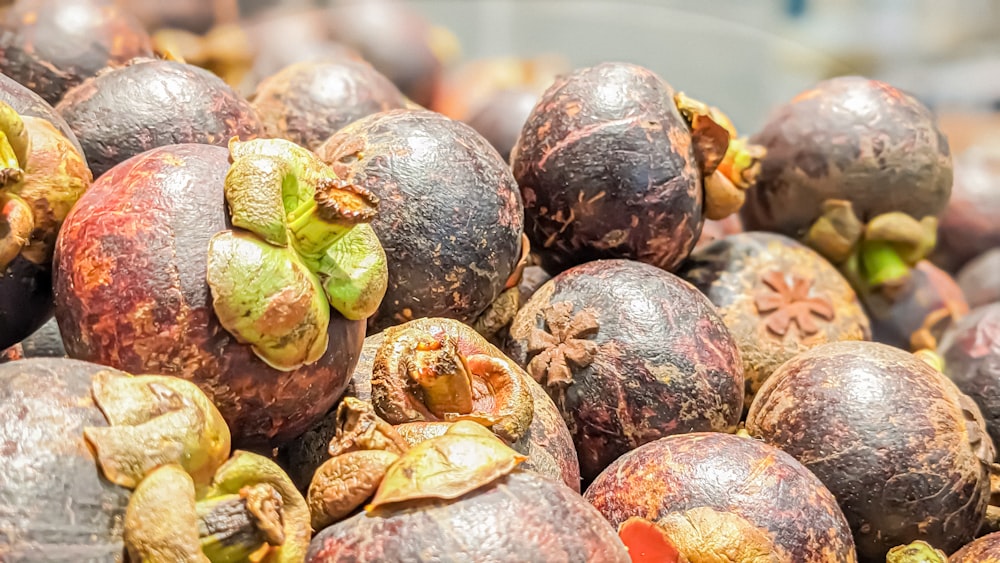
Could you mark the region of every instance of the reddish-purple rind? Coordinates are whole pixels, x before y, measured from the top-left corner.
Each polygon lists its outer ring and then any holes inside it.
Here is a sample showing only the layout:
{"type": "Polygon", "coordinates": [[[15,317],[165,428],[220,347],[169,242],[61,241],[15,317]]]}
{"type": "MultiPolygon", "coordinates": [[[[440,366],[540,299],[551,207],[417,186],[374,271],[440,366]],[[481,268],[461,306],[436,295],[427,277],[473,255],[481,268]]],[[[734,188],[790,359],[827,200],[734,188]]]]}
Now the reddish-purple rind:
{"type": "Polygon", "coordinates": [[[543,95],[521,131],[520,138],[511,155],[511,164],[525,203],[525,230],[545,269],[554,273],[594,259],[619,258],[634,259],[672,270],[687,256],[702,232],[702,184],[695,164],[690,131],[675,106],[672,88],[651,71],[633,64],[605,63],[560,77],[543,95]]]}
{"type": "Polygon", "coordinates": [[[111,2],[96,0],[20,0],[5,13],[0,36],[0,72],[33,90],[50,104],[57,104],[66,92],[106,67],[123,64],[136,57],[153,57],[151,39],[138,20],[111,2]]]}
{"type": "Polygon", "coordinates": [[[505,162],[509,161],[512,150],[517,141],[523,127],[539,98],[538,93],[525,89],[511,88],[497,91],[485,99],[475,112],[468,117],[465,121],[487,139],[494,148],[498,151],[505,162]]]}
{"type": "Polygon", "coordinates": [[[948,559],[948,563],[1000,563],[1000,532],[996,532],[980,538],[970,543],[958,551],[952,554],[948,559]]]}
{"type": "Polygon", "coordinates": [[[406,99],[392,83],[364,61],[346,58],[296,63],[265,79],[257,88],[252,104],[262,121],[264,134],[269,137],[284,138],[310,149],[315,149],[339,129],[358,119],[378,112],[406,107],[406,99]]]}
{"type": "Polygon", "coordinates": [[[857,76],[843,76],[824,81],[774,111],[762,130],[750,139],[752,143],[763,145],[767,150],[757,185],[749,190],[741,212],[746,230],[773,230],[799,239],[820,215],[823,202],[829,199],[848,199],[863,222],[883,213],[901,211],[918,218],[940,213],[948,202],[952,183],[952,161],[947,140],[937,128],[933,113],[916,99],[884,83],[857,76]]]}
{"type": "Polygon", "coordinates": [[[103,72],[69,91],[55,108],[73,130],[81,144],[95,179],[117,164],[148,150],[173,144],[194,143],[225,146],[234,135],[246,141],[260,134],[261,124],[251,105],[218,77],[206,70],[179,62],[163,60],[139,60],[131,64],[103,72]]]}
{"type": "Polygon", "coordinates": [[[839,342],[817,347],[787,362],[768,379],[752,404],[746,422],[747,432],[789,453],[815,474],[836,497],[852,529],[860,560],[882,561],[890,548],[921,539],[949,553],[973,538],[981,524],[989,498],[990,484],[988,464],[995,455],[977,408],[942,374],[911,354],[882,344],[867,342],[839,342]]]}
{"type": "Polygon", "coordinates": [[[255,356],[248,345],[241,344],[221,326],[212,309],[211,296],[206,280],[208,243],[214,234],[229,228],[223,189],[224,178],[229,166],[229,151],[221,147],[190,144],[158,148],[123,163],[98,180],[76,205],[65,223],[57,244],[55,286],[57,318],[69,356],[120,368],[128,372],[182,376],[199,385],[215,402],[232,430],[234,443],[242,447],[278,444],[303,432],[334,404],[346,385],[363,343],[364,322],[346,320],[334,312],[328,329],[330,348],[317,362],[286,373],[272,368],[255,356]]]}
{"type": "Polygon", "coordinates": [[[987,252],[972,260],[956,275],[955,279],[967,301],[970,308],[974,308],[994,302],[1000,301],[1000,275],[996,275],[1000,270],[1000,247],[987,252]]]}
{"type": "Polygon", "coordinates": [[[790,561],[809,563],[855,561],[854,544],[849,526],[832,493],[811,473],[792,457],[778,449],[755,440],[722,433],[699,433],[664,438],[645,445],[624,455],[606,468],[583,495],[616,527],[632,516],[656,521],[672,513],[680,513],[700,507],[709,507],[720,512],[735,513],[769,534],[775,547],[790,561]]]}
{"type": "Polygon", "coordinates": [[[522,200],[509,169],[493,147],[469,126],[429,111],[394,110],[365,117],[343,128],[316,151],[344,180],[372,191],[380,199],[378,215],[372,223],[388,257],[388,290],[377,313],[368,320],[370,334],[420,317],[448,317],[470,324],[499,296],[520,257],[523,216],[522,200]]]}
{"type": "Polygon", "coordinates": [[[532,357],[528,352],[527,339],[532,329],[544,329],[544,310],[553,303],[570,302],[576,314],[587,308],[595,312],[600,330],[591,339],[599,348],[591,365],[575,370],[561,406],[558,389],[548,388],[574,437],[584,483],[589,483],[601,470],[621,455],[645,443],[673,434],[703,431],[734,431],[742,412],[744,384],[743,367],[736,344],[711,302],[691,285],[672,274],[646,264],[621,259],[591,262],[566,271],[544,284],[518,313],[511,327],[508,355],[522,366],[527,366],[532,357]]]}
{"type": "Polygon", "coordinates": [[[69,359],[27,359],[0,365],[0,477],[0,560],[12,562],[41,561],[122,561],[124,557],[122,539],[124,514],[131,492],[104,479],[83,434],[84,427],[107,427],[107,420],[91,399],[91,380],[94,375],[109,368],[69,359]]]}
{"type": "MultiPolygon", "coordinates": [[[[525,435],[511,446],[528,458],[519,467],[563,482],[576,492],[580,492],[580,470],[572,438],[558,410],[544,390],[529,377],[525,377],[533,400],[533,417],[525,435]]],[[[290,477],[303,489],[307,488],[316,469],[329,458],[328,445],[336,432],[335,408],[329,412],[321,422],[282,449],[290,477]]],[[[371,381],[375,356],[384,341],[384,332],[366,338],[359,360],[344,395],[354,397],[371,402],[371,381]]],[[[476,353],[486,354],[504,359],[502,352],[491,346],[481,346],[480,336],[469,338],[471,330],[456,330],[455,325],[433,323],[458,341],[460,351],[467,354],[476,353]]]]}
{"type": "Polygon", "coordinates": [[[863,299],[872,324],[873,340],[907,350],[911,350],[911,336],[926,326],[933,338],[940,338],[945,330],[969,311],[969,306],[961,289],[951,276],[927,260],[922,260],[912,271],[912,275],[905,285],[890,297],[880,293],[869,294],[863,299]],[[929,316],[943,312],[944,316],[934,322],[928,322],[929,316]]]}
{"type": "Polygon", "coordinates": [[[464,561],[514,562],[533,561],[596,561],[611,563],[630,561],[627,550],[618,538],[615,529],[576,493],[564,485],[525,471],[515,472],[453,501],[417,501],[400,510],[389,510],[371,515],[362,513],[328,527],[314,536],[306,559],[308,563],[406,561],[445,561],[459,558],[464,561]]]}
{"type": "Polygon", "coordinates": [[[995,444],[1000,444],[1000,303],[994,303],[976,309],[959,321],[942,339],[938,350],[945,362],[945,373],[963,392],[971,397],[979,407],[985,420],[988,431],[995,444]]]}
{"type": "Polygon", "coordinates": [[[956,272],[971,260],[994,248],[1000,247],[1000,221],[995,220],[1000,214],[1000,146],[983,144],[969,149],[955,158],[954,181],[948,205],[940,219],[937,242],[932,258],[934,263],[951,273],[956,272]]]}

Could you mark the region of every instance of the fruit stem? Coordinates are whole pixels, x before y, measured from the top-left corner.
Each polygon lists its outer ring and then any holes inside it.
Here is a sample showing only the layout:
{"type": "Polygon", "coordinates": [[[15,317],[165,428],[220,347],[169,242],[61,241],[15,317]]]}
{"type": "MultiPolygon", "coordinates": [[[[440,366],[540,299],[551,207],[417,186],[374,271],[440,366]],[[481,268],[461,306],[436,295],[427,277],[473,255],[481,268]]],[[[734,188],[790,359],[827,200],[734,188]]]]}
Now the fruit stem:
{"type": "Polygon", "coordinates": [[[449,415],[464,415],[473,412],[473,403],[471,374],[465,357],[459,352],[450,339],[444,343],[432,340],[417,342],[413,350],[413,356],[409,371],[410,378],[422,389],[425,404],[430,412],[442,419],[449,415]]]}
{"type": "Polygon", "coordinates": [[[311,270],[316,271],[320,260],[328,248],[351,230],[352,226],[332,223],[323,220],[318,214],[319,206],[315,199],[309,199],[302,202],[287,215],[289,229],[292,233],[292,243],[296,250],[304,260],[311,270]]]}
{"type": "Polygon", "coordinates": [[[865,281],[871,286],[897,286],[905,282],[910,276],[911,268],[890,243],[879,241],[864,241],[860,251],[865,281]]]}
{"type": "Polygon", "coordinates": [[[202,552],[212,563],[233,563],[250,560],[254,553],[284,544],[284,532],[282,526],[282,498],[270,484],[258,484],[246,487],[237,494],[228,494],[199,501],[196,506],[198,517],[198,529],[202,552]]]}

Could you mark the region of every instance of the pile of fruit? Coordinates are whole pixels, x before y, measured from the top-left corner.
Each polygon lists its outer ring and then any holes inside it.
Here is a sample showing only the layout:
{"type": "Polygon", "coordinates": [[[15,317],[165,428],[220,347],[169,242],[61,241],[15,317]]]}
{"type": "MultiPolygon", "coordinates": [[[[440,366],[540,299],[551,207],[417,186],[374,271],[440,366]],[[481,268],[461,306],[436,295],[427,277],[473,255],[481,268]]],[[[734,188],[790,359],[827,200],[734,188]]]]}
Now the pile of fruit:
{"type": "Polygon", "coordinates": [[[821,562],[1000,562],[1000,269],[1000,149],[980,146],[953,156],[929,108],[891,85],[858,76],[832,77],[774,109],[762,131],[743,137],[720,109],[694,99],[643,66],[613,61],[573,70],[559,57],[457,61],[454,39],[396,0],[377,0],[239,22],[207,3],[17,0],[0,17],[0,561],[288,562],[366,561],[821,562]]]}

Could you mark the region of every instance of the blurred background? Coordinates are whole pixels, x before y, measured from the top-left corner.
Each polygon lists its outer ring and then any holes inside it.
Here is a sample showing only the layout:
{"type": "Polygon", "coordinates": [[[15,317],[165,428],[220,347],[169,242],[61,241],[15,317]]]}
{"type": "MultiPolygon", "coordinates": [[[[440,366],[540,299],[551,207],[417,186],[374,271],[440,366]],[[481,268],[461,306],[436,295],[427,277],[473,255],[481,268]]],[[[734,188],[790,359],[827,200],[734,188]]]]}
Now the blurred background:
{"type": "MultiPolygon", "coordinates": [[[[629,61],[649,67],[677,88],[726,110],[740,130],[752,131],[761,126],[771,108],[824,77],[855,73],[883,79],[916,95],[937,111],[959,147],[998,123],[993,113],[1000,105],[1000,0],[717,0],[706,2],[671,0],[598,1],[594,0],[409,0],[404,9],[428,25],[427,39],[448,70],[468,61],[482,58],[557,56],[563,60],[548,59],[548,68],[584,66],[607,60],[629,61]]],[[[244,37],[230,35],[232,51],[243,45],[252,52],[257,67],[239,80],[243,91],[250,95],[257,80],[291,62],[329,55],[332,42],[358,43],[350,30],[373,35],[361,51],[369,59],[389,58],[393,47],[410,48],[398,36],[422,24],[379,23],[386,12],[372,5],[393,4],[384,0],[285,1],[119,0],[153,29],[175,28],[203,35],[215,26],[239,24],[244,37]]]]}

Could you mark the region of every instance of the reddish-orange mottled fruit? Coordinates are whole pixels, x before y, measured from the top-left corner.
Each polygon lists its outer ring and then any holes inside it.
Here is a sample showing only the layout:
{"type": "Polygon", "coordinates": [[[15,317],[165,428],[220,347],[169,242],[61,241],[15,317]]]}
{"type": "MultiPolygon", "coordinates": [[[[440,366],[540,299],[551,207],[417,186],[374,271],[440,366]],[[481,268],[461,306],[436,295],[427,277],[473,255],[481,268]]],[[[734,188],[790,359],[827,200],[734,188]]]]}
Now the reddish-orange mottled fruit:
{"type": "Polygon", "coordinates": [[[117,367],[131,373],[174,375],[196,382],[214,401],[232,430],[234,443],[242,445],[276,445],[302,433],[332,406],[346,385],[361,348],[364,335],[364,321],[348,321],[333,311],[329,327],[329,348],[317,362],[285,373],[268,366],[222,327],[213,310],[211,294],[206,279],[209,240],[229,227],[223,185],[229,166],[229,150],[211,145],[188,144],[163,147],[144,153],[112,169],[91,187],[68,217],[57,244],[55,287],[58,320],[69,356],[117,367]]]}
{"type": "Polygon", "coordinates": [[[1000,563],[1000,531],[980,538],[972,542],[953,554],[948,559],[949,563],[1000,563]]]}
{"type": "Polygon", "coordinates": [[[560,410],[574,438],[585,484],[621,455],[645,443],[673,434],[702,431],[733,432],[742,412],[744,383],[743,366],[736,343],[710,301],[693,286],[672,274],[646,264],[624,260],[596,261],[569,269],[543,285],[518,313],[511,327],[508,354],[543,385],[560,410]]]}
{"type": "Polygon", "coordinates": [[[708,508],[721,519],[690,519],[696,529],[707,537],[713,536],[714,528],[701,529],[698,524],[721,525],[726,514],[732,514],[766,535],[778,560],[803,563],[852,562],[856,560],[851,532],[834,496],[817,478],[791,456],[776,448],[752,439],[722,433],[697,433],[664,438],[637,448],[612,463],[587,489],[585,496],[613,525],[618,526],[632,517],[641,517],[655,522],[694,510],[708,508]]]}
{"type": "Polygon", "coordinates": [[[703,188],[692,145],[691,132],[675,105],[673,88],[651,71],[631,64],[606,63],[576,71],[560,78],[544,93],[525,124],[511,155],[511,165],[525,204],[525,230],[545,269],[552,273],[595,259],[626,258],[641,261],[672,271],[690,253],[702,230],[703,188]]]}
{"type": "Polygon", "coordinates": [[[326,528],[313,539],[306,561],[311,563],[407,561],[441,561],[459,558],[464,561],[516,562],[531,561],[588,561],[612,563],[628,563],[629,556],[612,526],[577,494],[562,484],[525,471],[515,472],[452,501],[421,501],[409,503],[398,509],[359,514],[326,528]]]}
{"type": "Polygon", "coordinates": [[[820,346],[793,358],[776,371],[763,386],[751,406],[745,423],[748,433],[790,453],[818,477],[836,497],[850,525],[861,560],[882,561],[889,549],[921,539],[949,553],[973,538],[984,518],[990,493],[990,465],[994,458],[994,449],[977,406],[944,375],[914,355],[886,345],[868,342],[839,342],[820,346]]]}

